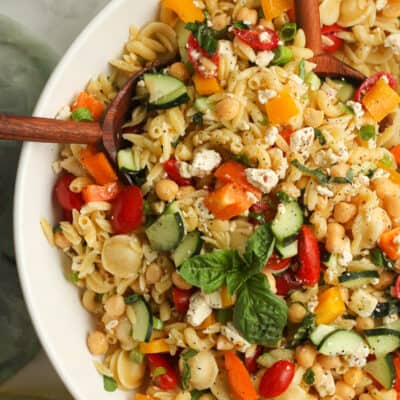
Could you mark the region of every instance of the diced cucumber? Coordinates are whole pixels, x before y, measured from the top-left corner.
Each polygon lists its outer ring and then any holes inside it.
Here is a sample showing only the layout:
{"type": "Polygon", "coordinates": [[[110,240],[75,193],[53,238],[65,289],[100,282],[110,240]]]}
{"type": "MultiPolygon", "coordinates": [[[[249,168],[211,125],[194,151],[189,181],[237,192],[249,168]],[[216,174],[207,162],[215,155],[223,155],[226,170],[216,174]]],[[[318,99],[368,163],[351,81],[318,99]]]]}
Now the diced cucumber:
{"type": "Polygon", "coordinates": [[[381,356],[389,353],[395,350],[400,347],[400,341],[399,332],[395,330],[383,327],[365,330],[363,332],[369,345],[376,356],[381,356]]]}
{"type": "Polygon", "coordinates": [[[395,381],[395,371],[392,358],[390,354],[385,356],[379,357],[375,360],[368,362],[364,368],[365,372],[366,372],[370,375],[386,389],[388,390],[392,388],[395,381]]]}
{"type": "Polygon", "coordinates": [[[338,100],[344,103],[345,103],[349,100],[351,100],[354,96],[355,89],[354,86],[344,80],[334,80],[335,83],[340,86],[337,95],[338,100]]]}
{"type": "Polygon", "coordinates": [[[175,250],[172,255],[172,258],[177,268],[185,261],[191,257],[195,255],[199,254],[203,244],[201,237],[201,233],[196,230],[187,234],[182,241],[175,250]]]}
{"type": "Polygon", "coordinates": [[[145,230],[145,232],[152,248],[158,251],[166,251],[175,249],[183,239],[184,235],[184,224],[180,212],[172,212],[167,210],[152,224],[145,230]]]}
{"type": "Polygon", "coordinates": [[[372,270],[370,271],[346,272],[339,276],[339,281],[343,287],[352,289],[359,288],[370,283],[376,279],[379,279],[379,273],[372,270]]]}
{"type": "Polygon", "coordinates": [[[118,167],[121,172],[134,173],[139,171],[141,169],[136,166],[133,156],[132,149],[130,148],[126,148],[118,151],[117,156],[117,161],[118,167]]]}
{"type": "Polygon", "coordinates": [[[318,350],[321,354],[332,356],[339,355],[352,355],[356,349],[366,345],[362,337],[356,333],[352,331],[342,330],[336,330],[324,338],[319,347],[318,350]]]}
{"type": "Polygon", "coordinates": [[[303,214],[301,209],[299,205],[296,201],[287,201],[289,202],[284,202],[279,205],[277,213],[273,221],[272,220],[271,228],[274,235],[279,242],[284,243],[289,238],[293,238],[297,234],[301,227],[303,223],[303,214]]]}
{"type": "Polygon", "coordinates": [[[191,32],[185,28],[185,23],[181,22],[179,22],[176,27],[177,39],[180,57],[181,57],[181,61],[185,64],[189,64],[189,60],[186,47],[188,42],[189,37],[191,32]]]}
{"type": "Polygon", "coordinates": [[[214,104],[214,103],[210,101],[208,97],[207,97],[201,96],[203,97],[197,97],[194,102],[194,105],[197,110],[203,114],[207,112],[207,110],[212,109],[214,104]]]}
{"type": "Polygon", "coordinates": [[[330,325],[320,324],[311,332],[310,337],[311,342],[317,346],[323,341],[323,339],[333,332],[337,330],[338,328],[334,326],[330,325]]]}
{"type": "Polygon", "coordinates": [[[270,351],[263,354],[257,358],[257,363],[267,368],[271,367],[272,365],[278,361],[285,360],[293,360],[293,351],[289,349],[275,349],[270,351]]]}
{"type": "Polygon", "coordinates": [[[142,342],[146,342],[150,340],[152,334],[153,326],[153,318],[151,309],[148,303],[144,299],[143,297],[138,297],[137,301],[132,304],[127,306],[127,315],[132,325],[132,338],[137,341],[142,342]]]}
{"type": "Polygon", "coordinates": [[[186,86],[182,81],[174,77],[157,73],[145,73],[143,77],[146,86],[150,94],[149,103],[150,108],[160,108],[162,109],[174,107],[187,102],[189,98],[186,86]]]}
{"type": "Polygon", "coordinates": [[[293,257],[297,255],[298,251],[298,244],[297,240],[287,245],[286,246],[279,242],[276,242],[276,248],[279,254],[283,259],[293,257]]]}

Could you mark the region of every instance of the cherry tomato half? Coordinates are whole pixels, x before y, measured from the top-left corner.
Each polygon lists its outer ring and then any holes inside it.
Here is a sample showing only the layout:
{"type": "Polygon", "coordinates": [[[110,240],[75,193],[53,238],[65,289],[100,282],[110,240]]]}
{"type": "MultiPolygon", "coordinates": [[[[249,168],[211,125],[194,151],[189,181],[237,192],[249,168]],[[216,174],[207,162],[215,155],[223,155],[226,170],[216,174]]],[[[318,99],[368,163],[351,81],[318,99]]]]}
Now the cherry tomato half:
{"type": "Polygon", "coordinates": [[[191,185],[191,180],[189,179],[183,178],[180,174],[179,169],[178,162],[176,159],[172,158],[171,159],[164,162],[163,167],[169,178],[174,181],[180,186],[184,186],[191,185]]]}
{"type": "Polygon", "coordinates": [[[290,291],[298,288],[301,286],[301,282],[297,280],[295,273],[290,269],[287,269],[283,274],[279,275],[276,279],[277,294],[281,296],[286,296],[290,291]]]}
{"type": "Polygon", "coordinates": [[[174,287],[173,290],[173,300],[175,307],[176,311],[180,313],[186,313],[189,307],[190,299],[191,295],[193,294],[193,290],[183,290],[176,287],[174,287]]]}
{"type": "Polygon", "coordinates": [[[151,373],[157,368],[162,368],[165,370],[165,374],[160,374],[153,378],[155,383],[160,389],[165,390],[172,390],[177,386],[178,382],[178,377],[173,367],[172,361],[168,355],[162,354],[148,354],[147,359],[149,364],[150,372],[151,373]]]}
{"type": "Polygon", "coordinates": [[[270,270],[277,271],[281,271],[288,267],[290,265],[291,259],[291,258],[282,259],[276,254],[272,254],[272,255],[268,260],[265,266],[265,268],[270,270]]]}
{"type": "Polygon", "coordinates": [[[71,182],[76,178],[71,174],[67,174],[59,177],[55,185],[54,190],[56,199],[59,205],[66,211],[72,211],[73,209],[80,210],[83,204],[83,200],[81,194],[72,192],[69,188],[71,182]]]}
{"type": "Polygon", "coordinates": [[[210,78],[216,76],[218,71],[219,57],[218,51],[212,55],[205,50],[201,48],[196,38],[191,34],[190,34],[186,48],[187,48],[187,52],[189,61],[195,70],[200,75],[205,78],[210,78]],[[206,68],[201,62],[201,57],[204,57],[211,61],[215,68],[206,68]]]}
{"type": "Polygon", "coordinates": [[[282,360],[275,363],[269,368],[265,372],[261,379],[259,388],[259,392],[262,397],[268,398],[272,398],[280,395],[286,391],[293,379],[295,372],[295,365],[292,361],[282,360]]]}
{"type": "Polygon", "coordinates": [[[260,26],[254,29],[245,29],[233,28],[234,35],[254,49],[262,51],[268,51],[274,49],[278,47],[279,39],[278,34],[274,31],[268,28],[260,26]]]}
{"type": "Polygon", "coordinates": [[[323,50],[328,53],[333,53],[343,46],[344,41],[336,35],[338,32],[342,32],[346,30],[345,29],[336,24],[335,24],[327,26],[323,26],[321,30],[322,35],[326,37],[328,42],[330,43],[323,43],[323,50]]]}
{"type": "Polygon", "coordinates": [[[382,71],[374,74],[369,77],[359,86],[354,95],[354,101],[358,102],[362,102],[361,101],[364,96],[375,84],[379,79],[387,79],[389,85],[394,89],[396,89],[397,83],[396,79],[393,75],[387,72],[382,72],[382,71]]]}
{"type": "Polygon", "coordinates": [[[131,232],[140,226],[143,220],[143,197],[140,188],[136,186],[128,186],[122,190],[112,203],[111,216],[111,225],[115,234],[123,234],[131,232]]]}
{"type": "Polygon", "coordinates": [[[263,348],[259,345],[258,344],[252,356],[245,356],[244,361],[244,363],[248,371],[252,374],[256,372],[258,368],[257,362],[257,358],[263,353],[263,348]]]}

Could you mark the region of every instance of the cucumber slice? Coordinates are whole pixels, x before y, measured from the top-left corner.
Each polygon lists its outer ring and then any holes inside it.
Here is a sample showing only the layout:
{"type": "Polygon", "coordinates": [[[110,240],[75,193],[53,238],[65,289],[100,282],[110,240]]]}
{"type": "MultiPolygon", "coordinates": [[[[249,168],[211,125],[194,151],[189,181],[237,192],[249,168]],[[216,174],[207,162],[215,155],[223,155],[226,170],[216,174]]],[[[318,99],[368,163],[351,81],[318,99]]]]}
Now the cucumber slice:
{"type": "Polygon", "coordinates": [[[117,161],[118,167],[121,172],[135,173],[139,171],[140,169],[135,164],[133,156],[132,149],[130,148],[126,148],[118,151],[117,156],[117,161]]]}
{"type": "Polygon", "coordinates": [[[283,259],[293,257],[297,255],[298,251],[298,244],[297,240],[287,245],[283,245],[282,243],[276,242],[276,248],[279,254],[283,259]]]}
{"type": "Polygon", "coordinates": [[[174,77],[157,73],[146,73],[143,77],[146,86],[150,94],[149,103],[150,108],[158,108],[162,109],[169,108],[188,102],[189,98],[185,84],[180,80],[174,77]]]}
{"type": "Polygon", "coordinates": [[[195,108],[200,112],[205,113],[208,112],[206,111],[213,108],[213,104],[209,99],[208,97],[199,97],[195,99],[194,104],[195,108]]]}
{"type": "Polygon", "coordinates": [[[189,37],[191,32],[185,28],[185,23],[181,22],[179,22],[176,27],[177,39],[179,51],[180,56],[183,63],[188,64],[189,62],[186,45],[187,45],[189,37]]]}
{"type": "Polygon", "coordinates": [[[387,324],[386,325],[387,328],[397,331],[400,331],[400,319],[397,320],[392,322],[391,322],[387,324]]]}
{"type": "Polygon", "coordinates": [[[370,375],[386,389],[388,390],[392,388],[394,384],[395,380],[395,369],[393,364],[392,355],[387,355],[382,357],[379,357],[375,360],[368,362],[364,368],[365,371],[370,375]]]}
{"type": "Polygon", "coordinates": [[[311,342],[317,346],[323,341],[323,339],[333,332],[337,330],[337,327],[330,325],[320,324],[311,332],[310,337],[311,342]]]}
{"type": "Polygon", "coordinates": [[[153,249],[159,251],[166,251],[175,249],[183,239],[184,235],[184,225],[180,212],[174,213],[164,213],[151,225],[145,230],[145,232],[152,248],[153,249]]]}
{"type": "Polygon", "coordinates": [[[362,337],[356,333],[352,331],[342,330],[337,330],[324,338],[319,347],[318,350],[321,354],[333,356],[338,355],[350,355],[354,353],[355,349],[356,349],[366,345],[362,337]]]}
{"type": "Polygon", "coordinates": [[[278,207],[278,211],[271,225],[272,231],[276,238],[279,242],[283,243],[289,238],[293,238],[293,236],[297,234],[301,227],[303,223],[303,214],[301,209],[299,205],[296,201],[290,201],[288,202],[284,202],[278,207]]]}
{"type": "Polygon", "coordinates": [[[200,232],[196,230],[191,232],[186,235],[182,241],[175,250],[172,255],[172,258],[177,268],[185,261],[195,255],[199,254],[201,250],[203,243],[200,232]]]}
{"type": "Polygon", "coordinates": [[[335,80],[334,82],[340,86],[339,91],[338,89],[337,97],[341,102],[345,103],[349,100],[351,100],[354,96],[355,89],[354,86],[344,80],[335,80]]]}
{"type": "Polygon", "coordinates": [[[163,213],[164,214],[171,214],[180,213],[180,210],[176,202],[173,202],[169,203],[163,213]]]}
{"type": "Polygon", "coordinates": [[[379,279],[379,273],[376,271],[371,270],[371,271],[347,272],[343,273],[339,278],[339,282],[340,282],[342,286],[352,289],[359,288],[370,283],[376,279],[379,279]]]}
{"type": "Polygon", "coordinates": [[[153,317],[151,309],[148,303],[144,299],[143,297],[139,297],[137,301],[132,304],[127,306],[127,314],[128,318],[132,324],[132,338],[137,341],[144,342],[148,342],[151,338],[153,327],[153,317]]]}
{"type": "Polygon", "coordinates": [[[382,327],[362,331],[364,334],[368,343],[375,355],[380,356],[390,353],[400,347],[400,335],[398,331],[387,328],[382,327]]]}
{"type": "Polygon", "coordinates": [[[337,256],[336,254],[327,253],[327,255],[322,261],[322,263],[328,268],[336,269],[338,263],[337,256]]]}

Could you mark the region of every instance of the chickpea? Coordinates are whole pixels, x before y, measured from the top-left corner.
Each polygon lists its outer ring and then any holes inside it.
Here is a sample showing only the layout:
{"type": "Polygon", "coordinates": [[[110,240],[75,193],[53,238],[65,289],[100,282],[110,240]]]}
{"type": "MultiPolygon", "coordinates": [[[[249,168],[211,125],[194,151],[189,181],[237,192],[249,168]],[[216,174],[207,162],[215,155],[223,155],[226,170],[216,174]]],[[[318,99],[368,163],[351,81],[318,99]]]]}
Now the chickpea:
{"type": "Polygon", "coordinates": [[[226,97],[217,103],[215,107],[215,110],[217,118],[221,120],[229,121],[235,118],[238,114],[240,110],[240,105],[239,101],[231,97],[226,97]]]}
{"type": "Polygon", "coordinates": [[[158,181],[155,186],[155,191],[157,195],[161,200],[166,201],[170,201],[174,200],[179,190],[179,187],[176,182],[173,181],[169,179],[163,179],[159,181],[158,181]]]}
{"type": "Polygon", "coordinates": [[[62,249],[68,249],[71,245],[71,244],[67,238],[65,236],[62,231],[56,231],[54,234],[54,241],[57,247],[61,248],[62,249]]]}
{"type": "Polygon", "coordinates": [[[106,353],[108,349],[108,343],[106,337],[106,336],[103,332],[99,331],[94,331],[89,334],[89,335],[87,339],[87,343],[89,351],[94,355],[101,355],[106,353]]]}
{"type": "Polygon", "coordinates": [[[345,230],[343,226],[337,223],[329,223],[327,226],[327,230],[325,248],[331,253],[340,253],[343,251],[345,243],[345,230]]]}
{"type": "Polygon", "coordinates": [[[343,224],[348,222],[354,218],[357,213],[357,208],[355,204],[344,202],[340,202],[335,205],[333,215],[336,221],[343,224]]]}
{"type": "Polygon", "coordinates": [[[124,314],[126,308],[123,296],[119,295],[114,295],[107,299],[107,300],[104,305],[105,310],[108,315],[113,318],[117,318],[124,314]]]}
{"type": "Polygon", "coordinates": [[[184,290],[188,290],[192,288],[192,284],[191,286],[188,282],[187,283],[181,275],[176,272],[173,272],[172,277],[172,281],[174,285],[180,289],[184,290]]]}
{"type": "Polygon", "coordinates": [[[258,20],[258,14],[257,10],[248,8],[249,7],[242,7],[237,14],[236,19],[236,20],[241,21],[243,21],[251,25],[256,25],[258,20]]]}
{"type": "Polygon", "coordinates": [[[375,288],[379,290],[385,289],[392,284],[392,283],[394,279],[394,275],[392,272],[388,271],[382,271],[380,274],[378,283],[374,285],[375,288]]]}
{"type": "Polygon", "coordinates": [[[295,351],[295,358],[299,365],[305,368],[311,368],[316,360],[317,354],[315,347],[310,344],[306,344],[302,346],[298,346],[295,351]]]}
{"type": "Polygon", "coordinates": [[[363,378],[363,373],[360,367],[352,367],[344,374],[343,378],[345,383],[353,387],[359,385],[363,378]]]}
{"type": "Polygon", "coordinates": [[[180,187],[178,192],[176,195],[176,199],[178,199],[179,200],[192,193],[196,190],[195,189],[193,186],[189,185],[185,186],[180,187]]]}
{"type": "Polygon", "coordinates": [[[336,356],[318,355],[320,356],[317,357],[317,361],[321,366],[324,370],[340,368],[339,367],[343,364],[338,356],[336,356]]]}
{"type": "Polygon", "coordinates": [[[180,80],[184,81],[188,79],[189,79],[190,75],[188,71],[182,62],[174,62],[168,69],[168,74],[180,80]]]}
{"type": "Polygon", "coordinates": [[[386,194],[383,198],[383,207],[392,218],[396,218],[400,217],[400,192],[396,190],[396,192],[390,194],[386,194]]]}
{"type": "Polygon", "coordinates": [[[340,396],[341,399],[346,400],[352,400],[355,396],[355,392],[353,388],[349,385],[342,381],[338,381],[340,382],[336,382],[336,395],[340,396]]]}
{"type": "Polygon", "coordinates": [[[145,274],[145,278],[147,283],[150,284],[154,284],[158,282],[161,279],[162,275],[162,269],[158,264],[154,263],[153,263],[148,266],[148,267],[145,274]]]}
{"type": "Polygon", "coordinates": [[[219,13],[215,15],[212,20],[212,25],[215,30],[221,30],[225,28],[230,22],[230,18],[224,13],[219,13]]]}
{"type": "Polygon", "coordinates": [[[288,313],[288,318],[290,322],[294,323],[298,323],[302,322],[307,312],[305,308],[302,304],[296,303],[294,303],[289,306],[288,313]]]}
{"type": "Polygon", "coordinates": [[[370,329],[374,328],[374,320],[370,317],[363,317],[357,316],[356,321],[356,327],[359,331],[363,330],[370,329]]]}
{"type": "Polygon", "coordinates": [[[345,177],[349,167],[347,164],[343,163],[339,163],[339,164],[332,166],[330,173],[331,176],[334,177],[345,177]]]}

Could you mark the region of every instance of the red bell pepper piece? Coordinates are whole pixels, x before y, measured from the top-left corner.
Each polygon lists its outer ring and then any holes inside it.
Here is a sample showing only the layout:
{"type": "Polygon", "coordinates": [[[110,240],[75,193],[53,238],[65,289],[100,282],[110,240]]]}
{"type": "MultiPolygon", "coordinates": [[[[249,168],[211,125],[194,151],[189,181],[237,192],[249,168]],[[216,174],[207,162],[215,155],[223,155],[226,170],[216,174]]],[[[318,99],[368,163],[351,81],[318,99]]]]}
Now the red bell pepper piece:
{"type": "Polygon", "coordinates": [[[335,35],[339,32],[341,32],[345,31],[345,29],[336,24],[335,24],[327,26],[323,26],[321,30],[322,35],[326,37],[330,42],[330,44],[323,44],[323,50],[328,53],[333,53],[343,46],[344,40],[340,38],[335,35]]]}
{"type": "Polygon", "coordinates": [[[178,377],[173,366],[171,358],[165,354],[148,354],[147,357],[151,375],[155,369],[160,368],[164,369],[165,373],[158,375],[153,378],[154,382],[160,389],[165,390],[171,390],[175,388],[178,383],[178,377]]]}

